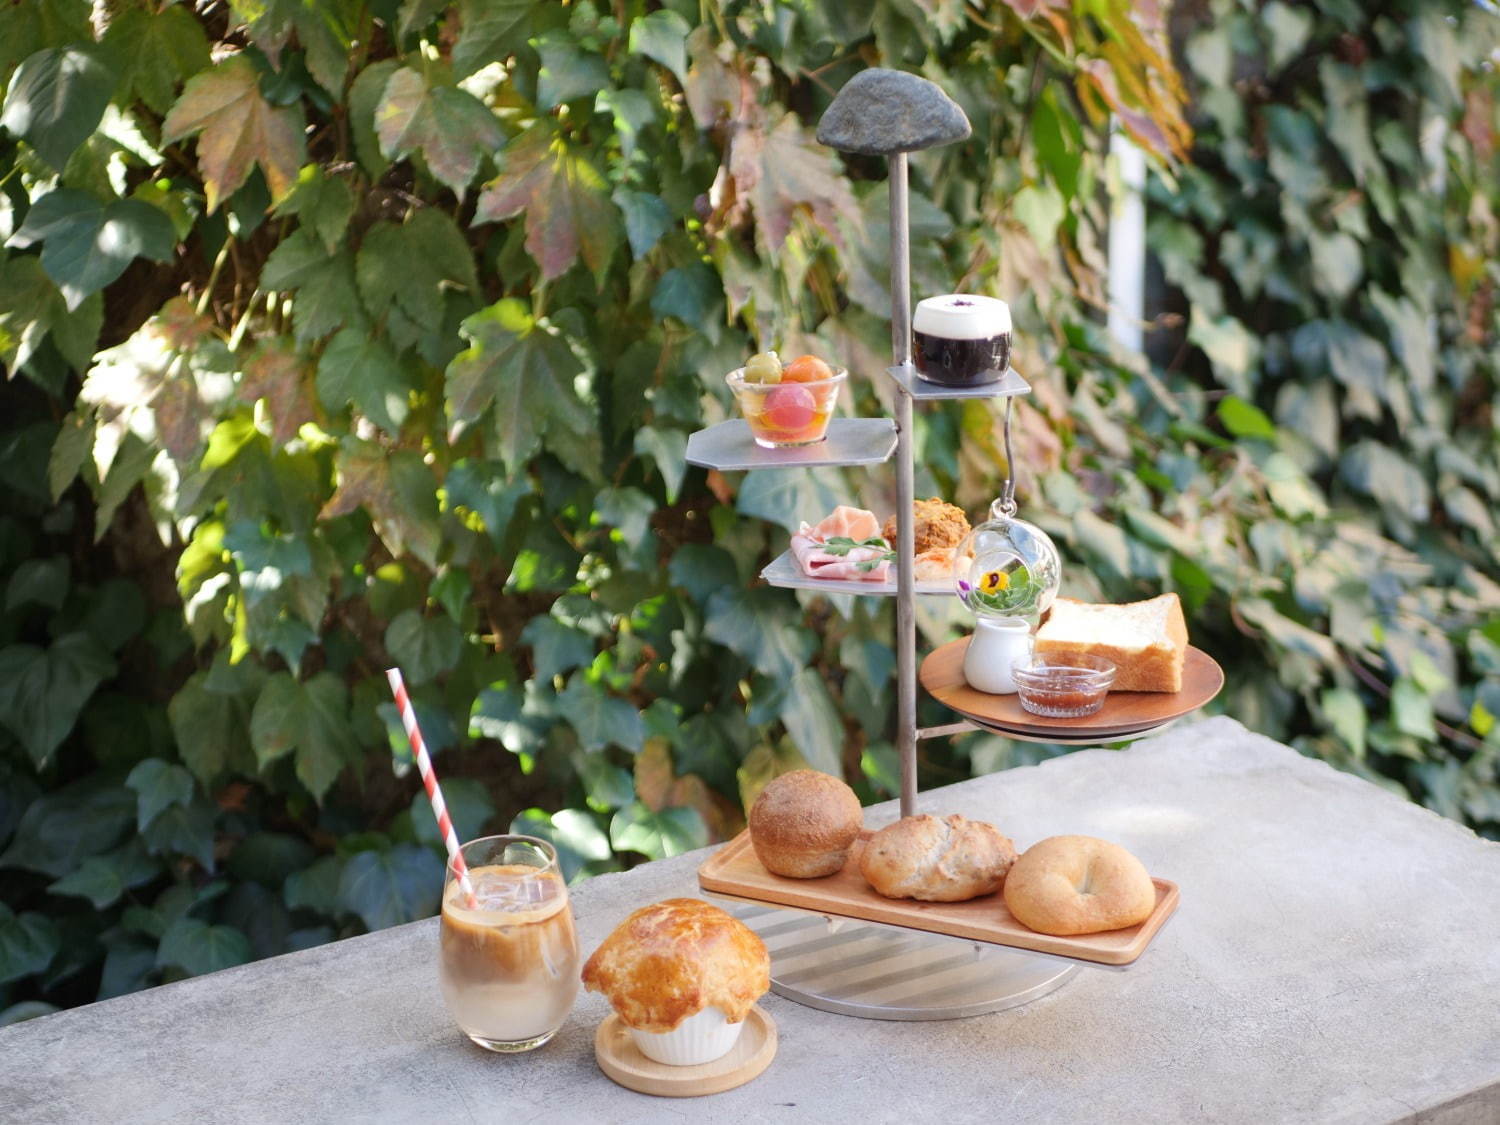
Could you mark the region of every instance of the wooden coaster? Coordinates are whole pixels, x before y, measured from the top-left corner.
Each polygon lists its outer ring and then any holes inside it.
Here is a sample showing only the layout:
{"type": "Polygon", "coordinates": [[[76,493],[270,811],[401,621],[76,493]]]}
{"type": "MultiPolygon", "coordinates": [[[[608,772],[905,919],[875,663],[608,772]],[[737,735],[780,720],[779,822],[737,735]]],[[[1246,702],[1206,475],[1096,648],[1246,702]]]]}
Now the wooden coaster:
{"type": "Polygon", "coordinates": [[[736,1044],[724,1057],[697,1066],[676,1066],[655,1062],[641,1053],[623,1022],[613,1011],[599,1026],[595,1039],[596,1060],[601,1070],[619,1085],[646,1094],[669,1097],[693,1097],[719,1093],[747,1083],[764,1071],[776,1054],[778,1039],[776,1024],[757,1004],[747,1014],[744,1027],[736,1044]]]}

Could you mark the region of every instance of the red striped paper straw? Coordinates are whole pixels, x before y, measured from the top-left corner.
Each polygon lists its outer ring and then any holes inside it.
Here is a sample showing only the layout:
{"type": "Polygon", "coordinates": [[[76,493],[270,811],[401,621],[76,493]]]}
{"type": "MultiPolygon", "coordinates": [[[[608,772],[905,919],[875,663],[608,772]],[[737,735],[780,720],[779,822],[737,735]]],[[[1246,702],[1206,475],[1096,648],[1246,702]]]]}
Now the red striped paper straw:
{"type": "Polygon", "coordinates": [[[458,839],[450,817],[411,703],[405,688],[401,672],[398,668],[389,668],[386,673],[439,829],[444,837],[451,864],[458,879],[471,909],[477,909],[477,901],[461,851],[458,839]]]}

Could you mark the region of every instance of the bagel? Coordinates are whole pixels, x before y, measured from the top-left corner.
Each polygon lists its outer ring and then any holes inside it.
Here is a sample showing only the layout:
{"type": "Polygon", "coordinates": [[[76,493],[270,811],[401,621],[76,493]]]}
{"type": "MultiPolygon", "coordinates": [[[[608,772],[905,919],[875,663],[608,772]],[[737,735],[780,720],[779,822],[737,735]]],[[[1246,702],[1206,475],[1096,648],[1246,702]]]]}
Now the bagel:
{"type": "Polygon", "coordinates": [[[863,810],[853,790],[840,779],[808,768],[779,775],[766,785],[752,807],[747,822],[755,853],[768,872],[792,878],[814,878],[830,875],[842,869],[863,826],[863,810]]]}
{"type": "Polygon", "coordinates": [[[1144,922],[1156,906],[1155,886],[1142,863],[1121,846],[1089,836],[1069,835],[1048,838],[1032,846],[1014,863],[1004,883],[1004,902],[1013,916],[1031,930],[1055,936],[1079,935],[1120,929],[1144,922]]]}
{"type": "Polygon", "coordinates": [[[938,902],[964,901],[999,890],[1016,856],[1012,842],[990,824],[953,815],[942,818],[924,814],[903,818],[873,834],[860,856],[861,873],[880,896],[938,902]]]}

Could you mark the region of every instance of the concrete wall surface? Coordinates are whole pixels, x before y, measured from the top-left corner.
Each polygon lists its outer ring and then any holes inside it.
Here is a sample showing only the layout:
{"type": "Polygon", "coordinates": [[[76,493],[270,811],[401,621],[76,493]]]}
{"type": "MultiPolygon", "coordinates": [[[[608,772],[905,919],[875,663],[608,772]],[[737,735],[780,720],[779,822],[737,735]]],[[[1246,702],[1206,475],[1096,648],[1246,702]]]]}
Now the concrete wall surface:
{"type": "MultiPolygon", "coordinates": [[[[1181,884],[1181,907],[1139,962],[1124,973],[1084,969],[1057,991],[1022,1008],[957,1021],[915,1023],[868,1021],[819,1012],[770,994],[761,1002],[780,1027],[780,1052],[763,1076],[734,1091],[698,1100],[652,1099],[617,1087],[595,1067],[592,1042],[606,1002],[584,993],[555,1041],[527,1056],[499,1057],[468,1044],[450,1022],[435,983],[436,921],[429,920],[32,1020],[0,1032],[0,1120],[7,1122],[503,1122],[509,1125],[674,1120],[728,1122],[1257,1122],[1500,1122],[1500,844],[1220,718],[1177,729],[1125,751],[1087,751],[922,794],[922,811],[987,818],[1023,847],[1044,836],[1077,831],[1116,840],[1135,852],[1152,872],[1181,884]]],[[[632,908],[695,891],[700,852],[587,881],[573,899],[586,953],[632,908]]],[[[894,804],[868,810],[872,828],[895,818],[894,804]]]]}

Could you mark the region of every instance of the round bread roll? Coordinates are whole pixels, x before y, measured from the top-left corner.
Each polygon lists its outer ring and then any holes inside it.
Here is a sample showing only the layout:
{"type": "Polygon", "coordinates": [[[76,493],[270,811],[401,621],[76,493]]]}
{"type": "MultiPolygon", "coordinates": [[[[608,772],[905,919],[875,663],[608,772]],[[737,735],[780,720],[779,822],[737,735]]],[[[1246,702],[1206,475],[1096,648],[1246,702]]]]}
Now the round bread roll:
{"type": "Polygon", "coordinates": [[[1121,846],[1089,836],[1069,835],[1048,838],[1030,847],[1014,864],[1004,886],[1004,900],[1013,917],[1032,930],[1058,936],[1087,934],[1124,928],[1143,922],[1153,911],[1157,902],[1153,882],[1142,863],[1121,846]]]}
{"type": "Polygon", "coordinates": [[[862,808],[852,789],[838,778],[808,768],[779,775],[766,785],[751,809],[748,822],[752,843],[761,862],[771,873],[797,878],[825,877],[842,869],[848,858],[849,851],[864,826],[862,808]]]}
{"type": "Polygon", "coordinates": [[[990,824],[954,815],[940,818],[924,814],[901,819],[874,834],[860,856],[861,872],[874,890],[885,897],[940,902],[963,901],[999,890],[1017,856],[1012,842],[990,824]]]}
{"type": "Polygon", "coordinates": [[[603,993],[627,1027],[658,1034],[671,1031],[689,1017],[711,1006],[719,1007],[729,1023],[740,1023],[756,1000],[769,989],[770,954],[757,934],[720,908],[698,899],[674,898],[638,909],[621,922],[592,954],[582,969],[582,981],[588,991],[603,993]]]}

